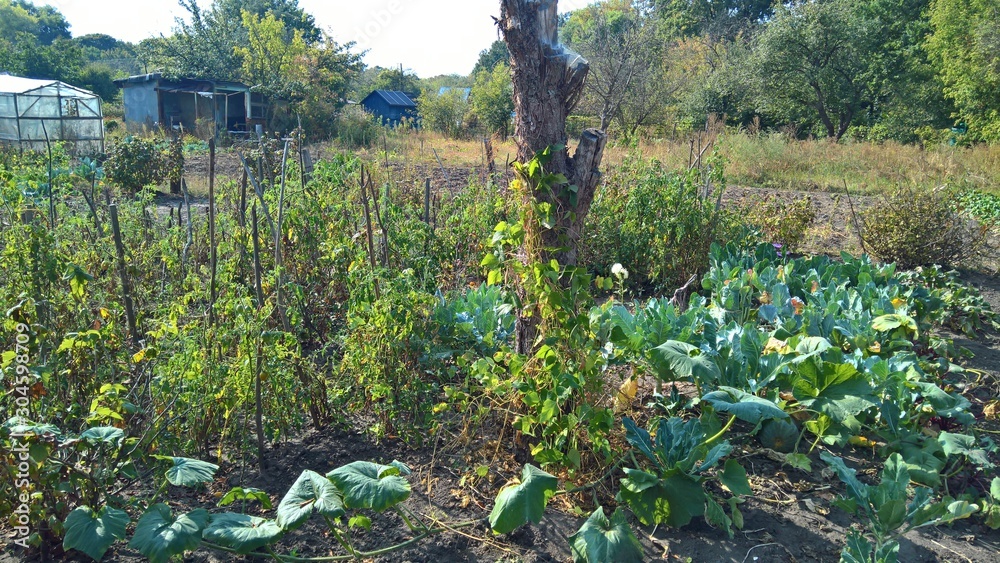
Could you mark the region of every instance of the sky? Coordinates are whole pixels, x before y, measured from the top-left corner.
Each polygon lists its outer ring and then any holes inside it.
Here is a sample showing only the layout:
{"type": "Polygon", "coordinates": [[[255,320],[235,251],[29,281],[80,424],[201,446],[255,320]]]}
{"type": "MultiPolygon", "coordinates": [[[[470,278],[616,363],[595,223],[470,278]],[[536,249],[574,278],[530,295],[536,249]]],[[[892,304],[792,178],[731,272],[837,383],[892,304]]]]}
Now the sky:
{"type": "MultiPolygon", "coordinates": [[[[368,50],[365,61],[369,66],[396,67],[400,65],[424,78],[444,74],[469,74],[477,61],[479,53],[500,37],[492,18],[499,15],[499,0],[299,0],[299,6],[314,16],[318,27],[327,31],[340,43],[356,41],[358,50],[368,50]]],[[[58,9],[70,23],[73,36],[102,33],[130,42],[137,42],[145,38],[170,34],[177,18],[187,14],[175,0],[32,0],[37,5],[49,4],[58,9]]],[[[562,0],[559,9],[563,12],[589,5],[590,0],[562,0]]],[[[203,8],[210,6],[212,0],[197,0],[203,8]]]]}

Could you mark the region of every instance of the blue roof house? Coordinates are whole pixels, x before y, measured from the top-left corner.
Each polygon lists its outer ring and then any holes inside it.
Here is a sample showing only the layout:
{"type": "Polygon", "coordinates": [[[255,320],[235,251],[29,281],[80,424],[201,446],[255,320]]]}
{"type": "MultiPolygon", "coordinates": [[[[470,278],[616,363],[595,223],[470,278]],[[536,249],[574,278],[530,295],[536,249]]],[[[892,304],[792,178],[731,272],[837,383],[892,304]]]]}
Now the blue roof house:
{"type": "Polygon", "coordinates": [[[399,91],[375,90],[363,99],[361,103],[365,110],[379,118],[383,124],[395,127],[404,119],[416,120],[417,116],[417,104],[408,94],[399,91]]]}

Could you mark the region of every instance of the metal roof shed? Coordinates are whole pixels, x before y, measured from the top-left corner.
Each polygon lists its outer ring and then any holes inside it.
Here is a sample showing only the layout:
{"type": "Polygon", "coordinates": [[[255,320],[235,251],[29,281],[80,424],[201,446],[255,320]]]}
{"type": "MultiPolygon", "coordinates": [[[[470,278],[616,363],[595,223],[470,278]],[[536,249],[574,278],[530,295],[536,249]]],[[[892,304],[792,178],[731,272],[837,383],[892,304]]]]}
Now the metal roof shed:
{"type": "Polygon", "coordinates": [[[45,150],[47,141],[65,141],[69,152],[79,155],[98,154],[104,151],[104,139],[103,118],[100,97],[93,93],[59,81],[32,79],[0,74],[0,142],[16,143],[22,149],[45,150]]]}

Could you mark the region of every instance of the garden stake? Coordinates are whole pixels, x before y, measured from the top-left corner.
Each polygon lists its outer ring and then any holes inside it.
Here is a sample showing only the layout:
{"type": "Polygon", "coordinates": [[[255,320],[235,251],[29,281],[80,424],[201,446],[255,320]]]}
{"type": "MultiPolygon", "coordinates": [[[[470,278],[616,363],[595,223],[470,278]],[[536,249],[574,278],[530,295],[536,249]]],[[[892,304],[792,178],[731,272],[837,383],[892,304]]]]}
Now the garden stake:
{"type": "Polygon", "coordinates": [[[214,308],[217,296],[217,259],[216,236],[215,189],[214,191],[215,177],[216,149],[215,138],[209,139],[209,150],[210,154],[209,167],[209,227],[210,249],[210,271],[209,320],[209,326],[215,326],[215,315],[214,308]]]}
{"type": "Polygon", "coordinates": [[[123,299],[125,307],[126,317],[133,345],[136,349],[140,347],[140,341],[136,325],[136,321],[125,260],[125,253],[120,229],[117,204],[112,204],[109,208],[114,240],[118,257],[119,267],[119,271],[122,287],[123,299]]]}

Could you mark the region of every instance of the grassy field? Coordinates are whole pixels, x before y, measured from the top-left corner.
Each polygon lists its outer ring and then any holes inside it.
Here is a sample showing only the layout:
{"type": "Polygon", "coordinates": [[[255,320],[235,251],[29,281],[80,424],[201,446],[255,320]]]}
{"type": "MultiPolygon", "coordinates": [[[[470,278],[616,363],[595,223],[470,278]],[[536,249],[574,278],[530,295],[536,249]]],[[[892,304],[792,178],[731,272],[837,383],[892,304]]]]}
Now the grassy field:
{"type": "MultiPolygon", "coordinates": [[[[618,165],[630,154],[637,152],[646,158],[655,158],[673,169],[687,166],[706,145],[715,148],[727,159],[727,178],[731,185],[812,191],[842,191],[845,181],[852,192],[871,193],[898,185],[933,187],[944,185],[973,188],[995,193],[1000,192],[1000,147],[980,146],[971,147],[943,146],[928,148],[891,142],[881,144],[846,142],[837,144],[822,140],[790,140],[778,134],[752,136],[744,132],[719,131],[675,140],[643,140],[633,147],[610,142],[603,162],[606,167],[618,165]]],[[[449,139],[437,133],[422,131],[388,132],[381,142],[369,148],[356,151],[362,159],[385,159],[384,151],[388,149],[390,161],[411,167],[481,168],[485,161],[483,143],[478,139],[449,139]]],[[[516,147],[512,140],[493,139],[494,158],[499,168],[516,158],[516,147]]],[[[334,145],[322,145],[322,151],[345,149],[334,145]]]]}

